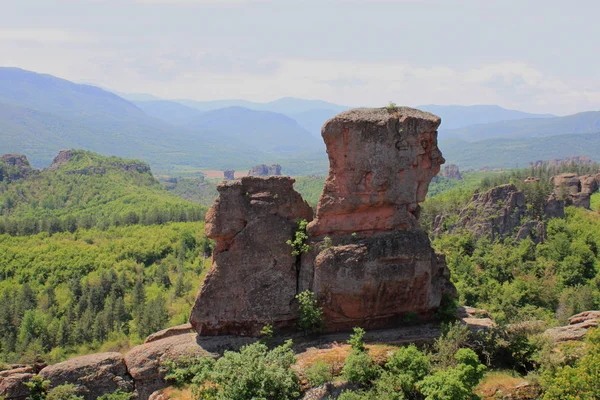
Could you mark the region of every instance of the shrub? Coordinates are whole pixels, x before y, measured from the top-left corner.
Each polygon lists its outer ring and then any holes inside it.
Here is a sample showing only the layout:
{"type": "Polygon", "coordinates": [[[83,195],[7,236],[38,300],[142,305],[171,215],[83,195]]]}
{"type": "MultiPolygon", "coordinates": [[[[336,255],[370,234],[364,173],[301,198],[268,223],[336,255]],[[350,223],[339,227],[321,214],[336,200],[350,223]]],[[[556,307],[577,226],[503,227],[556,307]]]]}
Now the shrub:
{"type": "MultiPolygon", "coordinates": [[[[415,385],[429,374],[431,369],[431,364],[428,357],[420,351],[413,345],[399,349],[392,355],[386,364],[386,369],[395,379],[395,386],[401,389],[403,393],[407,396],[413,395],[416,390],[415,385]]],[[[388,376],[388,381],[390,380],[388,376]]]]}
{"type": "Polygon", "coordinates": [[[272,324],[267,324],[261,329],[260,333],[261,337],[260,341],[265,344],[267,345],[272,341],[274,334],[274,332],[272,324]]]}
{"type": "Polygon", "coordinates": [[[307,253],[310,249],[309,245],[306,244],[308,237],[306,230],[308,223],[305,219],[299,219],[297,222],[297,228],[295,232],[293,240],[288,240],[286,243],[292,247],[292,256],[298,256],[303,253],[307,253]]]}
{"type": "Polygon", "coordinates": [[[61,385],[56,387],[49,391],[48,396],[47,394],[46,400],[83,400],[83,396],[78,396],[77,394],[78,392],[76,386],[72,384],[61,385]]]}
{"type": "Polygon", "coordinates": [[[341,374],[351,383],[354,383],[363,386],[367,386],[373,382],[380,375],[380,369],[374,362],[367,352],[352,351],[346,360],[341,374]]]}
{"type": "Polygon", "coordinates": [[[193,391],[198,399],[246,400],[259,399],[296,399],[299,395],[299,389],[298,379],[291,367],[295,362],[295,355],[291,348],[292,342],[288,340],[285,344],[270,351],[267,346],[259,342],[244,347],[238,352],[227,351],[220,359],[216,361],[211,369],[205,368],[193,380],[193,391]]]}
{"type": "Polygon", "coordinates": [[[316,297],[314,293],[308,290],[307,290],[295,296],[299,303],[299,326],[305,333],[312,332],[318,332],[322,329],[323,323],[322,309],[318,305],[316,297]]]}
{"type": "Polygon", "coordinates": [[[324,361],[318,360],[305,370],[304,374],[310,383],[311,387],[317,387],[331,381],[333,377],[331,365],[328,364],[324,361]]]}
{"type": "Polygon", "coordinates": [[[45,400],[47,395],[50,384],[50,380],[45,380],[39,375],[35,375],[29,382],[25,382],[25,384],[28,388],[30,393],[28,399],[29,400],[45,400]]]}
{"type": "Polygon", "coordinates": [[[179,387],[191,383],[193,379],[213,367],[215,360],[209,357],[183,357],[177,360],[167,360],[163,362],[162,367],[166,372],[165,379],[166,380],[174,383],[172,384],[179,387]]]}
{"type": "Polygon", "coordinates": [[[366,333],[365,330],[359,327],[352,328],[354,333],[353,333],[347,343],[351,345],[353,351],[363,352],[367,350],[366,349],[364,345],[364,337],[366,333]]]}
{"type": "Polygon", "coordinates": [[[341,393],[341,395],[336,399],[341,400],[366,400],[370,398],[368,397],[366,393],[362,392],[358,392],[347,390],[346,390],[341,393]]]}

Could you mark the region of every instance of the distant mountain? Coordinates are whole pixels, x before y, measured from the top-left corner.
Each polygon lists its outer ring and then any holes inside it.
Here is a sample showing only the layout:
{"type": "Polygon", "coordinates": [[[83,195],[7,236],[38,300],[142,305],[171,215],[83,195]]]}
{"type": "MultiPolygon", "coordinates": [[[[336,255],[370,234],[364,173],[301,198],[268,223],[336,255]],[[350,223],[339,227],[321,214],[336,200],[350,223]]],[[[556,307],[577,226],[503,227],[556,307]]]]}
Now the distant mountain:
{"type": "Polygon", "coordinates": [[[492,138],[522,138],[548,136],[555,135],[589,133],[600,132],[600,111],[590,111],[562,117],[544,118],[530,118],[511,121],[506,121],[484,124],[473,125],[458,129],[440,131],[440,137],[445,138],[456,138],[468,141],[474,141],[492,138]]]}
{"type": "Polygon", "coordinates": [[[151,164],[156,172],[173,173],[198,169],[248,168],[259,163],[281,163],[284,167],[284,172],[292,174],[322,172],[326,167],[326,156],[320,142],[286,116],[269,119],[264,127],[227,121],[226,115],[221,118],[223,126],[206,119],[196,119],[202,114],[184,106],[161,101],[140,107],[114,94],[93,86],[77,84],[55,77],[14,68],[0,68],[0,140],[2,152],[27,153],[34,168],[47,166],[58,151],[67,148],[79,148],[122,157],[142,159],[151,164]]]}
{"type": "Polygon", "coordinates": [[[550,114],[533,114],[514,110],[506,109],[496,105],[474,105],[470,106],[454,105],[422,105],[415,108],[433,113],[442,119],[442,124],[439,129],[443,132],[472,125],[514,120],[528,118],[550,118],[555,116],[550,114]]]}
{"type": "Polygon", "coordinates": [[[148,115],[159,119],[165,122],[178,126],[186,125],[202,114],[202,112],[196,109],[184,105],[174,101],[164,100],[153,100],[151,101],[134,101],[134,104],[142,110],[148,115]]]}
{"type": "Polygon", "coordinates": [[[223,132],[222,138],[226,141],[232,140],[236,143],[243,143],[249,146],[254,146],[269,152],[291,153],[299,151],[316,151],[324,148],[322,140],[312,135],[298,124],[295,120],[285,115],[273,112],[252,110],[241,107],[228,107],[202,113],[185,126],[191,131],[197,130],[202,131],[207,130],[223,132]]]}
{"type": "Polygon", "coordinates": [[[211,101],[174,100],[189,107],[195,108],[202,111],[208,111],[223,108],[237,106],[260,111],[268,111],[285,114],[289,116],[313,110],[318,110],[323,109],[332,110],[338,113],[349,109],[350,107],[335,104],[320,100],[310,100],[290,97],[286,97],[269,102],[262,103],[238,99],[211,101]]]}
{"type": "Polygon", "coordinates": [[[492,139],[470,142],[458,139],[441,140],[439,146],[447,163],[453,163],[459,165],[462,170],[470,168],[478,169],[487,166],[491,168],[503,168],[526,167],[530,161],[557,159],[575,156],[586,156],[595,161],[600,161],[600,133],[586,133],[582,134],[570,134],[538,137],[520,138],[492,139]]]}

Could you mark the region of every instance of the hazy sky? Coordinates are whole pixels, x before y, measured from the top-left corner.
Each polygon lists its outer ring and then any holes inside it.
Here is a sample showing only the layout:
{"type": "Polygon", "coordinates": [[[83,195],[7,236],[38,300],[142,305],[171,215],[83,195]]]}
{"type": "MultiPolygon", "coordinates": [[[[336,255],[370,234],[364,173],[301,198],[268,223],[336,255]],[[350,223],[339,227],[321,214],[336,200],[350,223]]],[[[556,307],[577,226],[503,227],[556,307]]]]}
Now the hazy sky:
{"type": "Polygon", "coordinates": [[[285,96],[322,99],[348,105],[382,106],[391,101],[401,104],[495,104],[530,111],[561,114],[600,109],[600,0],[590,0],[298,0],[0,0],[0,64],[48,73],[79,82],[88,82],[121,91],[150,93],[163,98],[187,98],[201,100],[236,98],[265,101],[285,96]]]}

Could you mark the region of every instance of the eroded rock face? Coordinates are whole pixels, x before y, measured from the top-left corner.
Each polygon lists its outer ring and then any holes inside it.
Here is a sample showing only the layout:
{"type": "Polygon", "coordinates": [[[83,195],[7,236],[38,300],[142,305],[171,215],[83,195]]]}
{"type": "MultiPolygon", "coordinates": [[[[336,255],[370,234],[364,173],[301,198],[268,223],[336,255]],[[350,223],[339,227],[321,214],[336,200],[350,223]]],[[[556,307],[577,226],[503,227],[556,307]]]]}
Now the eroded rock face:
{"type": "Polygon", "coordinates": [[[264,177],[269,176],[277,176],[281,175],[281,165],[275,164],[270,166],[263,164],[252,167],[249,171],[248,176],[264,177]]]}
{"type": "Polygon", "coordinates": [[[444,177],[450,179],[461,180],[463,179],[461,174],[457,165],[453,164],[449,164],[445,166],[444,166],[443,170],[441,174],[444,177]]]}
{"type": "Polygon", "coordinates": [[[63,165],[69,162],[72,158],[74,153],[73,150],[61,150],[58,155],[54,159],[52,164],[46,169],[49,170],[56,170],[58,169],[63,165]]]}
{"type": "Polygon", "coordinates": [[[342,113],[327,122],[322,131],[330,162],[329,174],[317,209],[316,218],[308,227],[311,243],[311,253],[303,255],[300,281],[301,287],[313,290],[317,295],[324,312],[325,328],[330,331],[345,330],[360,326],[371,329],[399,325],[407,316],[430,317],[440,304],[443,293],[455,293],[443,258],[433,252],[427,235],[418,228],[419,204],[425,198],[430,181],[439,171],[444,160],[437,146],[437,129],[441,119],[431,114],[408,108],[390,109],[357,109],[342,113]]]}
{"type": "Polygon", "coordinates": [[[34,376],[32,372],[10,371],[5,371],[7,372],[0,377],[0,398],[7,400],[26,400],[29,394],[29,389],[26,385],[34,376]]]}
{"type": "Polygon", "coordinates": [[[96,399],[104,394],[112,393],[118,390],[126,392],[133,392],[134,388],[133,382],[127,370],[123,355],[119,353],[100,353],[74,358],[67,361],[49,366],[40,371],[40,375],[51,382],[51,387],[55,387],[67,383],[72,383],[78,387],[79,394],[83,396],[85,400],[92,400],[96,399]]]}
{"type": "Polygon", "coordinates": [[[564,218],[564,202],[558,199],[555,193],[551,193],[545,205],[544,210],[545,214],[547,218],[564,218]]]}
{"type": "Polygon", "coordinates": [[[508,184],[493,188],[483,193],[475,192],[472,198],[465,208],[461,211],[457,227],[465,228],[473,232],[477,238],[486,236],[493,240],[514,234],[516,229],[521,226],[521,218],[526,216],[527,211],[525,195],[512,184],[508,184]]]}
{"type": "Polygon", "coordinates": [[[285,242],[293,238],[299,219],[312,220],[313,210],[293,188],[294,179],[286,177],[272,177],[268,178],[246,177],[238,180],[223,183],[218,186],[220,196],[207,214],[205,228],[207,236],[217,242],[213,257],[213,264],[200,291],[190,317],[191,324],[202,335],[221,335],[226,334],[257,335],[267,323],[279,328],[292,326],[296,317],[293,310],[293,302],[298,290],[299,260],[291,254],[292,248],[285,242]]]}
{"type": "Polygon", "coordinates": [[[432,114],[409,108],[396,108],[391,110],[384,109],[356,109],[344,112],[329,120],[324,126],[322,132],[330,162],[329,174],[317,208],[316,219],[309,225],[309,232],[314,237],[356,233],[361,236],[374,232],[389,231],[416,227],[419,213],[419,203],[424,201],[430,181],[439,171],[445,161],[437,145],[437,129],[442,120],[432,114]]]}
{"type": "Polygon", "coordinates": [[[549,329],[544,332],[549,337],[556,343],[571,341],[577,341],[585,339],[587,332],[591,329],[598,328],[600,319],[600,311],[586,311],[569,318],[569,325],[549,329]]]}

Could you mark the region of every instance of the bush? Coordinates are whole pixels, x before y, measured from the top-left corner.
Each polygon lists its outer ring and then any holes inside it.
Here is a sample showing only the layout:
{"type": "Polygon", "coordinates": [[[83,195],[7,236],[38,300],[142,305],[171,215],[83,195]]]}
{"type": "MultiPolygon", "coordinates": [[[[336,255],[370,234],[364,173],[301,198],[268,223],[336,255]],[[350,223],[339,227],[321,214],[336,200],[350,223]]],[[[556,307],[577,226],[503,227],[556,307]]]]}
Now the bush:
{"type": "Polygon", "coordinates": [[[241,400],[264,399],[296,399],[299,395],[299,383],[295,372],[290,368],[295,362],[295,355],[291,348],[293,342],[289,341],[282,345],[270,351],[265,344],[258,342],[244,347],[238,352],[227,351],[220,359],[216,361],[211,369],[205,368],[192,380],[194,393],[198,399],[241,400]]]}
{"type": "Polygon", "coordinates": [[[373,382],[380,375],[380,369],[374,362],[367,352],[352,351],[346,360],[341,374],[351,383],[354,383],[363,386],[367,386],[373,382]]]}
{"type": "Polygon", "coordinates": [[[83,400],[83,396],[78,396],[77,394],[78,392],[76,386],[72,384],[67,384],[59,386],[52,389],[47,395],[46,400],[83,400]]]}
{"type": "Polygon", "coordinates": [[[318,360],[305,370],[304,374],[310,383],[311,387],[317,387],[331,381],[333,377],[331,365],[328,364],[322,360],[318,360]]]}
{"type": "Polygon", "coordinates": [[[165,380],[172,382],[175,386],[179,387],[191,383],[195,376],[200,375],[213,367],[215,360],[209,357],[184,357],[177,360],[167,360],[163,362],[162,367],[166,372],[165,380]]]}
{"type": "Polygon", "coordinates": [[[45,380],[39,375],[35,375],[29,382],[25,382],[25,384],[28,388],[30,393],[28,399],[29,400],[45,400],[47,395],[50,384],[50,380],[45,380]]]}
{"type": "Polygon", "coordinates": [[[312,291],[307,290],[295,296],[299,303],[299,313],[300,315],[298,324],[301,329],[306,333],[312,332],[313,333],[319,332],[322,328],[323,324],[323,319],[322,310],[319,306],[315,295],[312,291]]]}
{"type": "Polygon", "coordinates": [[[309,245],[306,244],[308,237],[306,230],[308,223],[305,219],[301,219],[297,221],[297,228],[294,235],[294,239],[286,242],[288,245],[292,247],[292,255],[297,257],[303,253],[307,253],[310,249],[309,245]]]}
{"type": "Polygon", "coordinates": [[[352,328],[354,333],[353,333],[347,343],[351,345],[353,351],[363,352],[367,350],[366,349],[364,345],[364,337],[366,333],[365,330],[359,327],[352,328]]]}
{"type": "MultiPolygon", "coordinates": [[[[395,386],[400,388],[407,397],[415,394],[416,390],[415,384],[430,374],[431,365],[428,357],[420,351],[413,345],[401,348],[393,354],[385,365],[386,369],[395,380],[395,386]]],[[[391,379],[388,377],[388,381],[391,379]]]]}
{"type": "Polygon", "coordinates": [[[346,390],[341,393],[341,395],[336,399],[341,400],[366,400],[370,398],[365,394],[367,393],[360,392],[356,392],[348,390],[346,390]]]}

